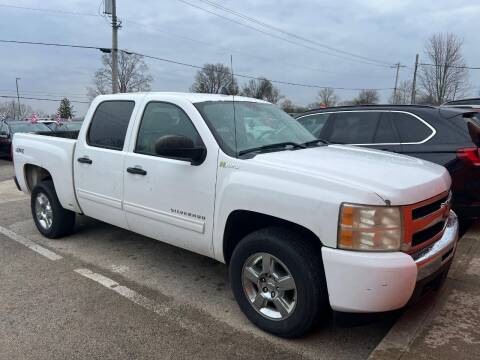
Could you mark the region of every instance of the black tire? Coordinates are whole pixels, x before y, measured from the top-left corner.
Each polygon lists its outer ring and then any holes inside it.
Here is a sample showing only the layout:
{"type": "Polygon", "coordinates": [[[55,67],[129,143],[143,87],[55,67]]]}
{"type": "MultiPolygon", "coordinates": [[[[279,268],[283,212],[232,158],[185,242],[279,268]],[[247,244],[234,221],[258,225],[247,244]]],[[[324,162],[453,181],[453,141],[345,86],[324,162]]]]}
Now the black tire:
{"type": "Polygon", "coordinates": [[[46,237],[51,239],[58,238],[71,234],[73,232],[75,223],[75,213],[71,211],[64,209],[60,203],[57,196],[53,182],[50,180],[46,180],[36,185],[32,191],[31,196],[31,212],[36,226],[40,233],[46,237]],[[41,194],[45,195],[50,203],[53,219],[51,225],[48,229],[41,225],[39,220],[36,215],[35,204],[37,198],[41,194]]]}
{"type": "Polygon", "coordinates": [[[305,239],[304,235],[286,228],[276,227],[270,227],[258,230],[246,236],[236,247],[232,255],[230,263],[230,274],[233,293],[241,309],[248,319],[264,331],[286,338],[296,338],[302,336],[314,327],[322,319],[330,319],[331,311],[328,304],[328,294],[320,250],[320,246],[316,246],[310,239],[305,239]],[[289,316],[281,320],[273,320],[263,316],[254,308],[243,287],[242,276],[244,266],[250,257],[257,253],[268,253],[280,260],[288,269],[294,279],[296,287],[296,304],[289,316]]]}

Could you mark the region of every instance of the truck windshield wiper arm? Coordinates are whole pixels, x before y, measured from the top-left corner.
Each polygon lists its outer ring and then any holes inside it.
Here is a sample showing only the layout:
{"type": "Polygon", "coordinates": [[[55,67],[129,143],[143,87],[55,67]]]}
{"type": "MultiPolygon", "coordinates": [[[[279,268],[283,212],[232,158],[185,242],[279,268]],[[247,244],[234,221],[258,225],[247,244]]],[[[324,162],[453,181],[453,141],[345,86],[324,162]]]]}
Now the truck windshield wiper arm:
{"type": "Polygon", "coordinates": [[[331,143],[327,141],[322,139],[317,139],[310,141],[300,144],[306,147],[309,147],[311,145],[317,145],[318,143],[322,143],[326,145],[330,144],[331,143]]]}
{"type": "Polygon", "coordinates": [[[305,148],[307,147],[303,144],[299,144],[294,142],[283,142],[279,143],[276,143],[262,146],[244,150],[240,151],[239,151],[238,155],[240,156],[248,153],[257,152],[261,152],[265,150],[280,149],[284,149],[288,146],[290,146],[293,148],[305,148]]]}

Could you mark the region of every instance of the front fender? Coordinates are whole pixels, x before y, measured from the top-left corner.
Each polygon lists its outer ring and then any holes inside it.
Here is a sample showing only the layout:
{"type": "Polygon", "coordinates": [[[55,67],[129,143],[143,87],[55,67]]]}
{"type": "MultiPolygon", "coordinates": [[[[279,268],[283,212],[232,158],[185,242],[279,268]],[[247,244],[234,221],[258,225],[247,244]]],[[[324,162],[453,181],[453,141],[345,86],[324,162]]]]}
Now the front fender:
{"type": "Polygon", "coordinates": [[[330,247],[336,247],[338,216],[341,202],[357,200],[364,203],[382,204],[381,200],[376,194],[359,191],[350,187],[296,174],[287,173],[274,169],[267,169],[263,166],[257,168],[244,165],[240,162],[241,166],[219,169],[217,179],[215,214],[215,226],[213,236],[214,257],[218,260],[224,262],[223,243],[225,228],[229,215],[236,210],[246,210],[276,217],[299,225],[311,231],[321,240],[323,245],[330,247]]]}

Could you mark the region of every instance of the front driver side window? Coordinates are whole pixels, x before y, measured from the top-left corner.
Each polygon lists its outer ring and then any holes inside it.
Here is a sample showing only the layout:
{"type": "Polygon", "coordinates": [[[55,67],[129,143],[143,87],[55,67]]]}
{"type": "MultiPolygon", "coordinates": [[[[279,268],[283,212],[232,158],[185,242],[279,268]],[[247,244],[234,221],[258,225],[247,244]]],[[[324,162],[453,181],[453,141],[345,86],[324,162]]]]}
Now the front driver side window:
{"type": "Polygon", "coordinates": [[[161,102],[150,102],[147,105],[143,114],[138,133],[135,152],[147,155],[157,156],[155,149],[155,145],[158,139],[167,135],[175,135],[184,136],[192,140],[195,146],[202,146],[202,141],[196,129],[189,118],[184,111],[177,106],[169,103],[161,102]]]}

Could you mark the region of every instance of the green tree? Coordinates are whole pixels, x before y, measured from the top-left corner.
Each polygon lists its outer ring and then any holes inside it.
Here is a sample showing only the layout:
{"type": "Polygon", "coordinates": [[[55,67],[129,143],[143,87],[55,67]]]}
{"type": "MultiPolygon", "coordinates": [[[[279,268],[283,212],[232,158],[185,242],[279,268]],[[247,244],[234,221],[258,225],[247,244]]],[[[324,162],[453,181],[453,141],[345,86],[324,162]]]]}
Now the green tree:
{"type": "Polygon", "coordinates": [[[73,104],[72,106],[69,99],[65,97],[61,100],[60,105],[58,109],[58,113],[59,113],[61,118],[64,119],[68,119],[73,118],[74,114],[73,104]]]}

